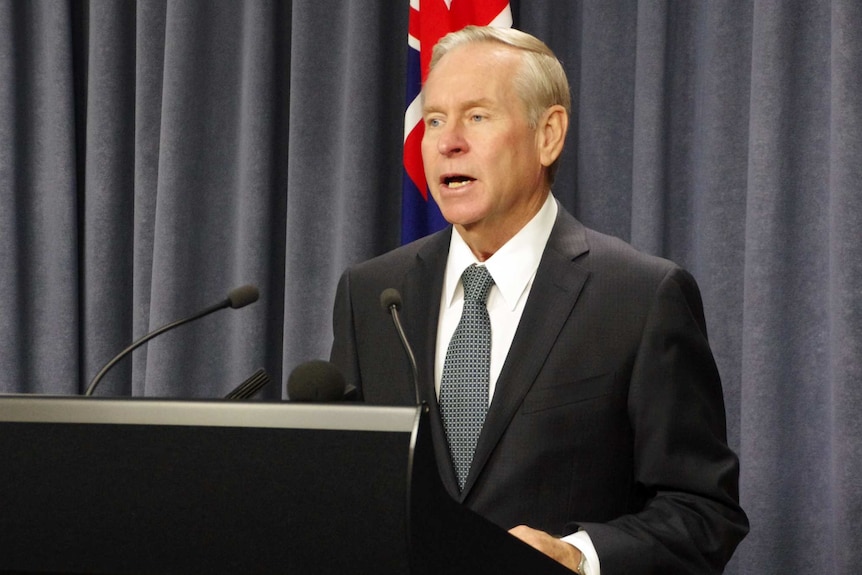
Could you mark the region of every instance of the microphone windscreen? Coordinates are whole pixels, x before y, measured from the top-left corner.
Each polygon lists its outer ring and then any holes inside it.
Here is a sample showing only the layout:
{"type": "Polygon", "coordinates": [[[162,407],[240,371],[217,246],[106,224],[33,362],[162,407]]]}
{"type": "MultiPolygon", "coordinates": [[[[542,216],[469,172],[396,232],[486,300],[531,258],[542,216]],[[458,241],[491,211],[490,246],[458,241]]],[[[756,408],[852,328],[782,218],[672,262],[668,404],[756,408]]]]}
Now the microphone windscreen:
{"type": "Polygon", "coordinates": [[[389,312],[391,307],[394,305],[399,310],[402,304],[402,300],[400,292],[393,288],[387,288],[380,294],[380,303],[383,309],[389,312]]]}
{"type": "Polygon", "coordinates": [[[259,299],[259,292],[257,287],[249,284],[235,288],[228,293],[229,306],[234,309],[238,309],[255,302],[259,299]]]}
{"type": "Polygon", "coordinates": [[[345,393],[346,383],[342,374],[332,363],[322,360],[313,360],[298,365],[289,376],[287,385],[288,399],[292,401],[331,402],[343,400],[345,393]]]}

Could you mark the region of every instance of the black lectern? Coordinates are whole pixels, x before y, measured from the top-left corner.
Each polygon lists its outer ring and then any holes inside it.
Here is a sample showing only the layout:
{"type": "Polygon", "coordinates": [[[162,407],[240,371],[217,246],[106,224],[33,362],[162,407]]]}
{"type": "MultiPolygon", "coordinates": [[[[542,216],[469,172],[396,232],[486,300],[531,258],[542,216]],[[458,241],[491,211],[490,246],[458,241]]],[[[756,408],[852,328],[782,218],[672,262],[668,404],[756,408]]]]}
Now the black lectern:
{"type": "Polygon", "coordinates": [[[116,399],[12,395],[0,397],[0,573],[207,574],[294,573],[305,574],[572,573],[450,499],[440,483],[424,415],[420,408],[136,399],[116,399]]]}

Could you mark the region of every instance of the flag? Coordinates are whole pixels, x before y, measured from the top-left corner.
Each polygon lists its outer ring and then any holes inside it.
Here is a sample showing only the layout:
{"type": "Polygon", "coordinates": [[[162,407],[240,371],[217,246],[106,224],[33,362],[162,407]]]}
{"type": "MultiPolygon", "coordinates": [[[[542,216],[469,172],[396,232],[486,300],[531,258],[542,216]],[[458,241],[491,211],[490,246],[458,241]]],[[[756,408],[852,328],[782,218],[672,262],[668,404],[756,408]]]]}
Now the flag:
{"type": "Polygon", "coordinates": [[[512,15],[508,0],[410,0],[407,75],[407,108],[405,113],[403,162],[404,166],[402,210],[402,243],[406,243],[443,228],[447,225],[427,188],[421,154],[421,142],[424,132],[420,96],[421,87],[427,76],[433,46],[446,34],[472,24],[485,26],[512,27],[512,15]]]}

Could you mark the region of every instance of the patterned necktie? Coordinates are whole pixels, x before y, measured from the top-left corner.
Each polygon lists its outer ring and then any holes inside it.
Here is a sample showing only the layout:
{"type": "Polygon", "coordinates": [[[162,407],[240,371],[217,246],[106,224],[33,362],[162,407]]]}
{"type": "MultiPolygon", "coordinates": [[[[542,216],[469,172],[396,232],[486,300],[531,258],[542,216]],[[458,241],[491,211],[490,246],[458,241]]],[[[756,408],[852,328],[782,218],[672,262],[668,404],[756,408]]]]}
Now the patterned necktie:
{"type": "Polygon", "coordinates": [[[494,281],[485,267],[473,264],[465,270],[461,277],[464,290],[464,305],[460,321],[449,343],[442,374],[440,394],[440,407],[452,459],[460,489],[463,489],[471,464],[477,441],[488,409],[491,338],[491,326],[486,304],[487,295],[494,281]]]}

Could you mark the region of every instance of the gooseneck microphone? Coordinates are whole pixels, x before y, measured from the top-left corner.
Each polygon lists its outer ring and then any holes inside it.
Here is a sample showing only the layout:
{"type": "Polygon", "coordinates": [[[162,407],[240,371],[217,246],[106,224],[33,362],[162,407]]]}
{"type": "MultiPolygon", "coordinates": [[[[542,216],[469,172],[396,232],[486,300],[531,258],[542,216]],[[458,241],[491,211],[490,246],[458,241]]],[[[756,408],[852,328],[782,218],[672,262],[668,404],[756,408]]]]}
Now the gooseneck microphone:
{"type": "Polygon", "coordinates": [[[402,303],[402,297],[399,291],[393,288],[386,288],[381,292],[380,299],[380,303],[384,310],[389,311],[405,352],[409,360],[412,372],[416,404],[417,406],[421,405],[418,377],[418,371],[414,353],[412,348],[407,338],[401,322],[399,313],[402,303]]]}
{"type": "Polygon", "coordinates": [[[101,369],[93,379],[85,392],[85,396],[91,396],[101,380],[112,367],[127,355],[137,348],[153,338],[167,331],[205,316],[216,311],[229,307],[233,309],[238,309],[257,301],[259,297],[258,288],[253,285],[245,285],[233,289],[228,294],[226,299],[203,310],[189,317],[165,325],[137,340],[118,354],[101,369]]]}

